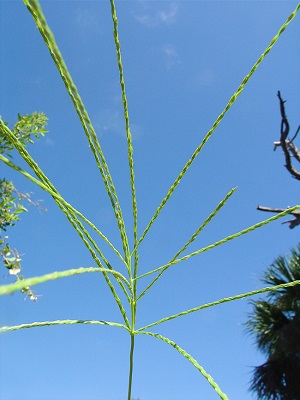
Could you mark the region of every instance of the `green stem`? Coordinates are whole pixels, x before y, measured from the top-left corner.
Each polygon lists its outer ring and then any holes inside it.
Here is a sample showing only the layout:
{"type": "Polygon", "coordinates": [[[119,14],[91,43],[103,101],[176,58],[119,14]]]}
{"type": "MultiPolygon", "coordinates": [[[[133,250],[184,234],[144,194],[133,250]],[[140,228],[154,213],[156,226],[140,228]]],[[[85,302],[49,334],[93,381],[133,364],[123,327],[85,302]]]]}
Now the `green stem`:
{"type": "Polygon", "coordinates": [[[113,322],[92,320],[57,320],[55,321],[45,321],[41,322],[27,323],[16,326],[4,326],[0,328],[0,334],[6,332],[10,331],[14,331],[22,329],[37,327],[51,326],[60,325],[65,325],[84,324],[105,325],[123,328],[127,330],[129,329],[123,324],[113,322]]]}
{"type": "Polygon", "coordinates": [[[0,285],[0,296],[3,295],[12,293],[15,291],[21,290],[29,286],[33,286],[42,283],[52,280],[55,280],[60,278],[72,276],[78,274],[97,272],[101,272],[107,274],[111,274],[119,278],[129,287],[127,280],[123,275],[116,271],[104,268],[98,267],[89,267],[85,268],[81,267],[82,268],[71,269],[62,271],[54,272],[40,276],[24,279],[11,284],[5,285],[0,285]]]}
{"type": "Polygon", "coordinates": [[[131,398],[132,383],[133,371],[133,360],[134,350],[135,334],[133,333],[131,333],[131,338],[130,355],[130,364],[129,373],[128,390],[128,400],[132,399],[131,398]]]}

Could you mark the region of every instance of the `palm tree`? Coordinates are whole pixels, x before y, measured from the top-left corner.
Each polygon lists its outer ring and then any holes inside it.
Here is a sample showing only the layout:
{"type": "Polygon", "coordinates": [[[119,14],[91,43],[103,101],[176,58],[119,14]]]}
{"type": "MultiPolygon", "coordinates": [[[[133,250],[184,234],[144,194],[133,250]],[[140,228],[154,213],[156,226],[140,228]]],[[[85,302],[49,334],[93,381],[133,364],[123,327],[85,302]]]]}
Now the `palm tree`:
{"type": "MultiPolygon", "coordinates": [[[[267,355],[267,360],[264,364],[254,368],[252,378],[250,384],[250,391],[256,394],[259,400],[300,400],[300,285],[293,286],[270,292],[267,296],[267,300],[259,300],[251,302],[253,309],[246,324],[247,331],[255,336],[255,340],[258,348],[267,355]]],[[[262,281],[269,285],[277,285],[291,282],[296,280],[300,280],[300,243],[296,249],[291,250],[291,255],[288,259],[281,256],[277,258],[264,275],[262,281]]]]}

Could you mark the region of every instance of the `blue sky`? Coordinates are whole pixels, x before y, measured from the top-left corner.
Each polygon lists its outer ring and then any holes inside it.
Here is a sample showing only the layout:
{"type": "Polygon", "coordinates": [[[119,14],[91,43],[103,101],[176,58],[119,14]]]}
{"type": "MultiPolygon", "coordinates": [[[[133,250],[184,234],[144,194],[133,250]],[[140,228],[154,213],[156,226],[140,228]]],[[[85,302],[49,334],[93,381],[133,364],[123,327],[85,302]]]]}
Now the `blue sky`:
{"type": "MultiPolygon", "coordinates": [[[[143,231],[166,192],[241,82],[296,5],[294,1],[119,1],[116,5],[133,140],[139,220],[139,234],[143,231]]],[[[220,213],[190,247],[191,252],[271,216],[256,210],[256,206],[284,207],[298,204],[299,183],[287,173],[281,151],[273,152],[273,142],[279,139],[280,119],[277,91],[286,99],[286,110],[293,134],[299,124],[299,25],[297,17],[289,26],[261,65],[188,172],[140,247],[140,273],[165,264],[185,242],[231,188],[237,186],[237,191],[220,213]]],[[[18,113],[45,112],[49,119],[49,132],[45,138],[27,149],[64,197],[89,218],[121,249],[118,232],[110,206],[79,122],[55,67],[28,11],[21,1],[7,0],[0,3],[1,116],[13,126],[18,113]]],[[[62,400],[120,400],[126,398],[127,386],[129,339],[123,331],[115,328],[76,325],[33,329],[3,334],[0,339],[0,398],[7,400],[62,400]]],[[[115,183],[128,229],[132,227],[125,133],[109,2],[105,1],[47,1],[40,2],[50,26],[96,129],[115,183]]],[[[277,222],[171,268],[141,301],[138,310],[137,325],[142,326],[174,313],[225,297],[261,288],[260,277],[273,260],[297,244],[299,232],[277,222]]],[[[170,338],[194,356],[215,379],[231,400],[252,399],[248,386],[252,366],[262,364],[265,358],[256,351],[252,338],[246,335],[243,325],[251,308],[247,299],[211,308],[158,326],[154,331],[170,338]]],[[[31,191],[33,199],[42,199],[47,212],[38,212],[33,206],[10,233],[10,242],[23,256],[23,272],[26,277],[41,275],[53,271],[94,265],[90,255],[51,198],[27,181],[1,164],[1,175],[13,180],[19,191],[31,191]]],[[[86,274],[36,286],[35,292],[40,296],[37,303],[26,300],[20,293],[0,298],[1,325],[16,325],[27,322],[63,319],[95,319],[121,322],[118,310],[102,277],[94,274],[86,274]]],[[[141,335],[137,337],[132,397],[144,400],[213,400],[219,398],[202,376],[172,348],[161,342],[141,335]]],[[[0,276],[1,284],[11,282],[3,268],[0,276]]],[[[13,158],[17,164],[27,168],[16,153],[13,158]]],[[[124,273],[124,268],[112,257],[117,269],[124,273]]]]}

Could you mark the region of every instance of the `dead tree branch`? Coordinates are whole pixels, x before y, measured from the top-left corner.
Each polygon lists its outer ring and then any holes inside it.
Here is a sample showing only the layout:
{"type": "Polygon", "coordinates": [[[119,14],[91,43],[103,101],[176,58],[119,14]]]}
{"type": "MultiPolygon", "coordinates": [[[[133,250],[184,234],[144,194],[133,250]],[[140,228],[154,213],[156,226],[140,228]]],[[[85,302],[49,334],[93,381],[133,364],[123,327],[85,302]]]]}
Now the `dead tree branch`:
{"type": "MultiPolygon", "coordinates": [[[[288,136],[290,128],[288,120],[286,116],[285,107],[285,102],[281,96],[280,91],[278,91],[277,95],[279,99],[280,105],[281,120],[280,135],[280,141],[274,142],[274,151],[278,147],[282,148],[284,155],[286,164],[285,166],[289,172],[295,179],[300,180],[300,172],[295,169],[292,164],[291,158],[293,158],[300,163],[300,152],[296,145],[293,142],[296,138],[300,130],[300,125],[298,128],[292,139],[288,139],[288,136]]],[[[292,229],[299,225],[300,225],[300,209],[289,213],[295,217],[290,220],[284,222],[282,224],[289,223],[289,228],[292,229]]],[[[274,208],[259,206],[258,205],[256,209],[267,212],[279,213],[288,210],[289,206],[285,209],[279,208],[274,208]]]]}
{"type": "MultiPolygon", "coordinates": [[[[294,216],[296,218],[289,220],[285,221],[281,224],[283,224],[289,223],[289,228],[292,229],[296,227],[298,225],[300,225],[300,210],[297,210],[290,213],[290,214],[294,216]]],[[[279,213],[287,210],[289,207],[287,209],[281,208],[274,208],[259,206],[257,206],[257,210],[268,212],[279,213]]]]}
{"type": "Polygon", "coordinates": [[[280,142],[274,142],[275,150],[278,145],[282,148],[285,158],[286,165],[285,166],[290,173],[295,179],[300,180],[300,172],[295,169],[292,164],[291,160],[291,156],[295,157],[298,162],[300,162],[300,152],[298,148],[293,144],[293,141],[296,137],[300,129],[300,125],[298,128],[294,136],[290,141],[288,138],[290,128],[288,120],[286,116],[284,103],[285,103],[281,96],[280,91],[278,91],[277,95],[279,99],[280,103],[281,121],[281,131],[280,142]]]}

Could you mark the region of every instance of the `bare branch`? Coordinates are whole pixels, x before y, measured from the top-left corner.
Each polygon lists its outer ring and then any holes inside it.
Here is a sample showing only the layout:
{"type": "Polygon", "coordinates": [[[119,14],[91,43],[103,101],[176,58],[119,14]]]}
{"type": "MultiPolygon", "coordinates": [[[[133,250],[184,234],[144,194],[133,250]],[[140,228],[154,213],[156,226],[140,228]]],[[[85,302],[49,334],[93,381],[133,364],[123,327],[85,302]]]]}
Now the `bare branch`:
{"type": "MultiPolygon", "coordinates": [[[[292,176],[298,180],[300,180],[300,173],[292,166],[291,157],[294,157],[300,164],[300,151],[296,145],[293,142],[296,138],[300,130],[300,125],[298,128],[292,139],[288,139],[288,136],[290,128],[288,120],[286,115],[284,101],[281,96],[280,91],[278,91],[277,95],[279,99],[280,105],[281,120],[280,135],[280,141],[274,142],[274,152],[277,147],[281,147],[283,151],[285,158],[286,164],[285,166],[292,176]]],[[[295,217],[290,220],[284,221],[283,224],[288,223],[291,230],[300,224],[300,209],[298,209],[289,213],[295,217]]],[[[257,206],[257,210],[268,212],[276,213],[280,213],[288,210],[290,207],[284,208],[274,208],[261,206],[257,206]]]]}
{"type": "MultiPolygon", "coordinates": [[[[297,131],[292,140],[286,140],[286,143],[287,149],[296,160],[300,163],[300,151],[297,146],[294,145],[293,141],[298,133],[300,129],[300,126],[299,126],[297,131]]],[[[274,151],[275,151],[277,147],[281,147],[281,142],[274,142],[274,151]]]]}
{"type": "MultiPolygon", "coordinates": [[[[284,153],[286,164],[285,166],[290,173],[295,179],[300,180],[300,172],[295,169],[292,164],[291,159],[291,153],[299,162],[300,158],[300,153],[298,149],[292,142],[295,138],[299,132],[299,128],[291,141],[287,139],[290,129],[288,120],[286,116],[284,103],[285,103],[281,96],[280,91],[278,91],[277,95],[279,99],[280,103],[280,109],[282,121],[281,122],[281,130],[280,145],[284,153]]],[[[274,146],[274,151],[279,144],[279,143],[275,141],[274,146]]]]}
{"type": "MultiPolygon", "coordinates": [[[[292,229],[297,226],[300,225],[300,208],[299,210],[293,211],[290,214],[294,216],[295,218],[291,220],[284,221],[282,224],[290,223],[289,224],[289,228],[292,229]]],[[[288,210],[289,207],[285,208],[287,209],[281,208],[273,208],[261,206],[257,206],[257,210],[269,212],[278,213],[288,210]]]]}

